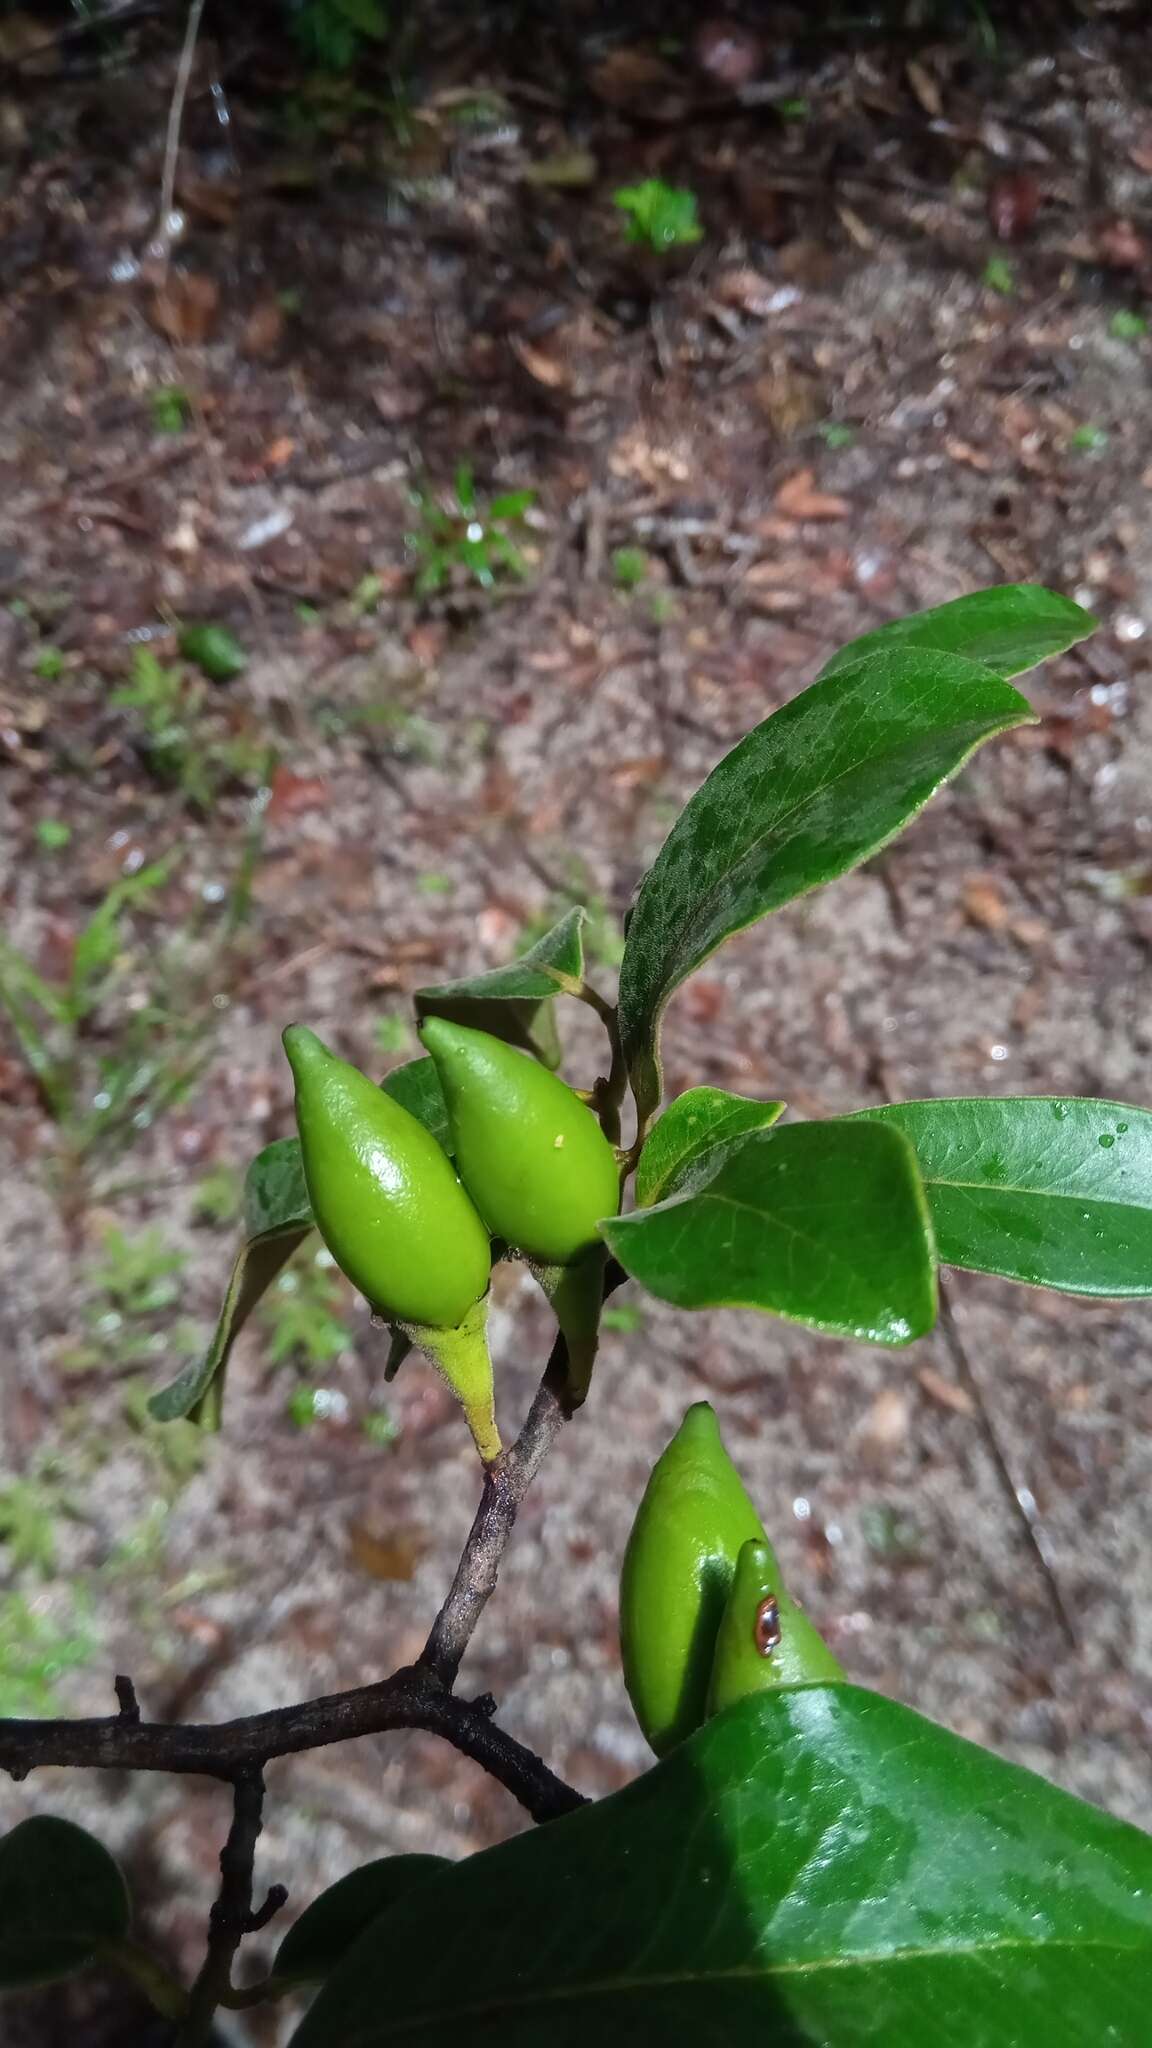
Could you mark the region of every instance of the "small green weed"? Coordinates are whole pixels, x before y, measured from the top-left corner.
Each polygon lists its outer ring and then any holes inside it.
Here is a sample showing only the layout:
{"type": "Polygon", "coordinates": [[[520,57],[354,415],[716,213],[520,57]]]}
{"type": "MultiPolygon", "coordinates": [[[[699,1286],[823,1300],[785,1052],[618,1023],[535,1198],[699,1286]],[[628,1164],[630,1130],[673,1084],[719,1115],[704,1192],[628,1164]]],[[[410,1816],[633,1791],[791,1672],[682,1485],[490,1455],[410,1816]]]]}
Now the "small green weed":
{"type": "Polygon", "coordinates": [[[648,555],[643,549],[632,547],[622,547],[613,551],[611,562],[614,582],[621,590],[632,590],[644,582],[649,574],[651,565],[648,555]]]}
{"type": "Polygon", "coordinates": [[[91,1662],[97,1651],[96,1641],[83,1619],[81,1598],[75,1593],[57,1619],[41,1610],[20,1593],[10,1592],[0,1597],[0,1717],[48,1717],[58,1712],[61,1704],[55,1685],[62,1676],[91,1662]]]}
{"type": "Polygon", "coordinates": [[[1075,430],[1069,438],[1068,446],[1073,452],[1090,457],[1099,456],[1108,448],[1110,436],[1106,430],[1092,423],[1085,423],[1075,430]]]}
{"type": "Polygon", "coordinates": [[[27,1476],[8,1480],[0,1489],[0,1542],[6,1550],[6,1563],[9,1569],[27,1568],[45,1576],[52,1574],[56,1560],[55,1525],[62,1504],[59,1492],[48,1477],[27,1476]]]}
{"type": "Polygon", "coordinates": [[[1016,288],[1016,276],[1015,267],[1007,258],[1000,256],[991,256],[986,263],[982,280],[986,288],[1004,296],[1014,295],[1016,288]]]}
{"type": "Polygon", "coordinates": [[[233,1222],[240,1213],[243,1187],[243,1174],[231,1165],[222,1165],[213,1169],[194,1186],[192,1193],[191,1217],[194,1223],[221,1228],[233,1222]]]}
{"type": "Polygon", "coordinates": [[[856,438],[856,430],[846,423],[833,420],[829,420],[817,424],[816,432],[829,450],[835,451],[848,448],[854,445],[856,438]]]}
{"type": "Polygon", "coordinates": [[[182,433],[190,421],[192,409],[192,401],[187,389],[177,385],[156,387],[149,395],[149,404],[154,430],[159,433],[174,435],[182,433]]]}
{"type": "Polygon", "coordinates": [[[45,818],[38,821],[35,829],[38,844],[46,851],[59,851],[70,843],[72,836],[72,828],[62,820],[54,818],[45,818]]]}
{"type": "Polygon", "coordinates": [[[690,189],[672,187],[659,178],[652,178],[633,186],[618,188],[613,195],[613,203],[626,217],[626,237],[628,241],[661,252],[673,247],[695,244],[703,237],[695,194],[690,189]]]}
{"type": "Polygon", "coordinates": [[[1149,323],[1145,316],[1131,309],[1122,308],[1114,312],[1109,323],[1109,332],[1113,338],[1125,341],[1136,341],[1146,336],[1149,330],[1149,323]]]}
{"type": "Polygon", "coordinates": [[[350,1331],[340,1312],[346,1300],[343,1284],[329,1253],[324,1249],[292,1262],[271,1287],[260,1306],[260,1319],[267,1336],[267,1355],[273,1367],[289,1366],[299,1372],[313,1372],[326,1366],[349,1349],[350,1331]]]}
{"type": "Polygon", "coordinates": [[[434,593],[461,573],[485,589],[493,588],[503,570],[523,580],[529,575],[527,562],[512,537],[522,532],[526,510],[534,503],[535,492],[529,489],[504,493],[485,501],[478,496],[470,467],[463,463],[457,470],[451,495],[445,504],[427,491],[414,491],[411,499],[419,514],[418,524],[406,535],[406,543],[419,564],[415,586],[418,596],[434,593]]]}
{"type": "MultiPolygon", "coordinates": [[[[230,729],[227,708],[210,695],[206,681],[189,675],[181,664],[164,665],[150,648],[136,649],[130,679],[113,692],[110,701],[116,708],[135,713],[135,744],[158,779],[179,789],[189,803],[204,813],[210,811],[217,796],[230,782],[255,788],[268,780],[271,764],[269,747],[259,735],[230,729]]],[[[183,637],[198,636],[194,658],[219,680],[220,666],[209,669],[205,654],[206,636],[235,648],[241,668],[247,657],[219,628],[194,628],[183,637]]],[[[233,665],[226,670],[231,675],[240,671],[233,665]]]]}
{"type": "Polygon", "coordinates": [[[36,676],[42,680],[49,681],[57,680],[65,670],[68,661],[61,649],[49,643],[40,648],[33,665],[36,676]]]}

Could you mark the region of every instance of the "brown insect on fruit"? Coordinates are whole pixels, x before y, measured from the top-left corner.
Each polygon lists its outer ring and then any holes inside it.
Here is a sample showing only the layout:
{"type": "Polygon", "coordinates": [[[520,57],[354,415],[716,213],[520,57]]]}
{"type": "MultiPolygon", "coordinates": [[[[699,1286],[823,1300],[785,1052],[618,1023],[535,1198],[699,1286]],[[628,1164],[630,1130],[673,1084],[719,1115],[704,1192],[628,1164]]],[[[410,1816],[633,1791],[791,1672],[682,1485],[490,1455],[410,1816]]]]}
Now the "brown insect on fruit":
{"type": "Polygon", "coordinates": [[[757,1608],[754,1627],[754,1636],[757,1653],[767,1658],[780,1645],[782,1634],[778,1602],[774,1594],[763,1599],[757,1608]]]}

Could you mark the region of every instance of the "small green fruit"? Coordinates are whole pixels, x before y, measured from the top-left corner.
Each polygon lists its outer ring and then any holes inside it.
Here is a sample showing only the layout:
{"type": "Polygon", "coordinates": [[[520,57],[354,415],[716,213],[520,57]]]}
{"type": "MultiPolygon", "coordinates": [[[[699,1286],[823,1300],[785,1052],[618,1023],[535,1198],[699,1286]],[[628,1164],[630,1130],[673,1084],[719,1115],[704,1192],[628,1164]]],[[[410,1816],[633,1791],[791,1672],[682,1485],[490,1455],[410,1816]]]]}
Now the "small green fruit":
{"type": "Polygon", "coordinates": [[[338,1266],[381,1314],[398,1323],[456,1329],[487,1290],[490,1271],[489,1237],[444,1151],[419,1121],[354,1067],[333,1055],[309,1028],[293,1024],[282,1037],[295,1080],[297,1118],[306,1183],[317,1225],[338,1266]]]}
{"type": "Polygon", "coordinates": [[[570,1266],[598,1242],[598,1222],[619,1209],[619,1171],[614,1153],[592,1112],[565,1083],[526,1054],[486,1033],[431,1016],[421,1026],[420,1035],[439,1072],[447,1104],[457,1166],[463,1183],[490,1231],[530,1259],[546,1265],[570,1266]]]}
{"type": "Polygon", "coordinates": [[[708,1701],[708,1714],[715,1714],[752,1692],[782,1687],[842,1681],[845,1674],[810,1621],[782,1587],[777,1557],[768,1543],[751,1539],[741,1547],[733,1580],[717,1636],[708,1701]]]}
{"type": "Polygon", "coordinates": [[[751,1539],[767,1542],[759,1518],[724,1447],[711,1405],[701,1402],[689,1408],[678,1431],[654,1467],[636,1515],[623,1562],[620,1595],[620,1633],[625,1683],[640,1726],[656,1754],[661,1757],[704,1723],[716,1638],[742,1546],[751,1539]]]}

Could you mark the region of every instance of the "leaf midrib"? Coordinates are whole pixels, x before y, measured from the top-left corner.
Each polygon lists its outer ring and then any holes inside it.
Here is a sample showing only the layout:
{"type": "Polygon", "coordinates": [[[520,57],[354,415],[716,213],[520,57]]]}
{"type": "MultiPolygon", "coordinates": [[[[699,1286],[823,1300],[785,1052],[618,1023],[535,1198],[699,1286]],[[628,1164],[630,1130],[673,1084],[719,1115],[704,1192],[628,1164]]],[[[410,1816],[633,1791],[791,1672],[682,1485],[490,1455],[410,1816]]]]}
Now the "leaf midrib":
{"type": "Polygon", "coordinates": [[[1039,1942],[1022,1938],[993,1939],[962,1944],[819,1957],[772,1964],[738,1965],[705,1971],[655,1974],[635,1979],[612,1977],[571,1985],[537,1988],[517,1998],[506,1997],[405,2020],[388,2034],[358,2033],[345,2048],[375,2048],[378,2044],[440,2027],[578,2001],[681,1988],[696,1988],[746,1981],[771,1983],[780,1978],[801,1977],[819,1972],[894,1966],[908,1962],[977,1958],[999,1953],[1030,1953],[1044,1956],[1065,1951],[1081,1957],[1137,1955],[1146,1950],[1152,1966],[1152,1943],[1086,1940],[1063,1937],[1039,1942]]]}

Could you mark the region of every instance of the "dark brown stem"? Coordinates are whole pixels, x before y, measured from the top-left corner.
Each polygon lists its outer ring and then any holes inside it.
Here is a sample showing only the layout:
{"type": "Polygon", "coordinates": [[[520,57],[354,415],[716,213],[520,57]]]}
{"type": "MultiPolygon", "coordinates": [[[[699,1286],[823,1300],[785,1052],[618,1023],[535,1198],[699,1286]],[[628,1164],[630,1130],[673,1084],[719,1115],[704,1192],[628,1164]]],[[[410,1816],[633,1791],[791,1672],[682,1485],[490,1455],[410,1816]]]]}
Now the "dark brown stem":
{"type": "Polygon", "coordinates": [[[210,1775],[233,1783],[241,1773],[257,1771],[274,1758],[397,1729],[420,1729],[441,1737],[500,1781],[538,1822],[557,1817],[583,1804],[582,1796],[558,1779],[539,1758],[492,1722],[489,1700],[477,1704],[448,1694],[427,1670],[407,1667],[376,1684],[216,1725],[127,1723],[116,1717],[91,1720],[0,1720],[0,1767],[19,1780],[35,1767],[53,1766],[210,1775]]]}
{"type": "Polygon", "coordinates": [[[501,1562],[526,1492],[559,1433],[566,1416],[561,1394],[566,1363],[566,1347],[558,1338],[546,1372],[518,1438],[486,1469],[480,1502],[451,1587],[430,1632],[418,1664],[443,1687],[450,1690],[483,1609],[496,1586],[501,1562]]]}
{"type": "Polygon", "coordinates": [[[190,1993],[187,2013],[176,2038],[176,2048],[203,2048],[210,2041],[214,2016],[230,1990],[233,1960],[245,1934],[251,1930],[253,1874],[256,1846],[262,1824],[264,1785],[262,1770],[257,1768],[240,1771],[234,1782],[232,1823],[220,1858],[221,1884],[210,1914],[208,1945],[204,1963],[190,1993]]]}

